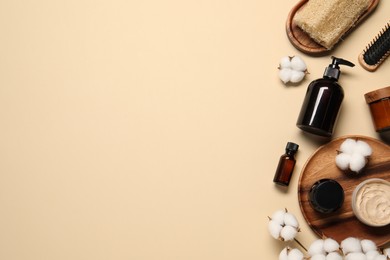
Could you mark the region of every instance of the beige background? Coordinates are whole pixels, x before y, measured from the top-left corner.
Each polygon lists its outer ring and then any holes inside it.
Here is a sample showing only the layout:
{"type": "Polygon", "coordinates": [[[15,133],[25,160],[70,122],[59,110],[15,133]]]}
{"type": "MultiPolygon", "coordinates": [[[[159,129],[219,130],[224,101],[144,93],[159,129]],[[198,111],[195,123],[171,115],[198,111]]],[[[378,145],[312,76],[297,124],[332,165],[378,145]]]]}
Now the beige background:
{"type": "MultiPolygon", "coordinates": [[[[321,76],[331,57],[309,57],[294,49],[286,37],[284,25],[288,12],[298,2],[290,0],[260,1],[181,0],[111,1],[63,0],[10,1],[2,0],[0,6],[0,259],[14,260],[113,259],[155,260],[192,259],[276,259],[284,244],[271,238],[267,230],[267,216],[285,206],[299,218],[303,230],[297,238],[307,245],[316,238],[301,217],[296,194],[299,174],[306,160],[325,141],[302,134],[295,124],[308,83],[321,76]],[[278,189],[272,181],[276,165],[287,141],[294,141],[300,145],[294,176],[288,189],[278,189]],[[300,55],[307,63],[310,73],[299,86],[283,86],[277,75],[278,60],[285,55],[300,55]]],[[[379,138],[373,128],[363,93],[389,85],[390,62],[386,62],[376,73],[369,73],[358,65],[354,68],[344,68],[340,82],[346,94],[334,136],[358,134],[379,138]]],[[[382,0],[375,13],[330,54],[357,62],[357,56],[389,18],[390,2],[382,0]]]]}

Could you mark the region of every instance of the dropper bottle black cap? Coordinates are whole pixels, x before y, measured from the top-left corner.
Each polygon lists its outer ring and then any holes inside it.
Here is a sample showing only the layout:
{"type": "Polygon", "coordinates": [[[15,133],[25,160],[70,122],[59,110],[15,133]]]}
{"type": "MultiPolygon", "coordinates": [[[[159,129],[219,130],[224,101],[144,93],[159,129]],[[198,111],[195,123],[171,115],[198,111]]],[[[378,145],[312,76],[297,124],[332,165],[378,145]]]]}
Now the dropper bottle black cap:
{"type": "Polygon", "coordinates": [[[287,150],[285,151],[289,151],[294,152],[294,153],[298,151],[299,145],[295,143],[292,142],[288,142],[285,149],[287,150]]]}

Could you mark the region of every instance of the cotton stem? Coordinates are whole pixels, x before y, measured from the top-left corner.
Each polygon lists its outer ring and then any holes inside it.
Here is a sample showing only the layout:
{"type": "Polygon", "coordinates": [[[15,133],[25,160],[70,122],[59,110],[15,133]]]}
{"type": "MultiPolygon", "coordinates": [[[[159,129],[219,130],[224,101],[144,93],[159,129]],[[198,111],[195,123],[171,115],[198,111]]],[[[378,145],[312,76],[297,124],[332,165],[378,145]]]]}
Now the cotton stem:
{"type": "Polygon", "coordinates": [[[298,240],[295,238],[294,237],[294,241],[307,252],[308,251],[304,245],[298,240]]]}

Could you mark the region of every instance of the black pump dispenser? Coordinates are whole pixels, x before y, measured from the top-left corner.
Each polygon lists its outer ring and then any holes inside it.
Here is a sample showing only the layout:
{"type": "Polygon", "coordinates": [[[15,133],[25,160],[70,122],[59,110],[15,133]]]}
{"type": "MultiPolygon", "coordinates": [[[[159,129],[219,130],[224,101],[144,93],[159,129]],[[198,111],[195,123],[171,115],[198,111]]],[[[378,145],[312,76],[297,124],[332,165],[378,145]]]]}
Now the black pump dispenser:
{"type": "Polygon", "coordinates": [[[356,66],[354,64],[346,60],[332,56],[332,63],[326,68],[324,72],[323,77],[330,78],[332,78],[338,81],[340,74],[340,69],[339,64],[348,66],[352,67],[356,66]]]}
{"type": "Polygon", "coordinates": [[[325,70],[322,78],[313,81],[309,84],[296,125],[301,129],[312,134],[329,137],[333,134],[333,130],[344,95],[344,92],[342,88],[337,82],[340,75],[340,65],[345,65],[353,68],[354,64],[346,60],[332,56],[332,62],[325,70]]]}

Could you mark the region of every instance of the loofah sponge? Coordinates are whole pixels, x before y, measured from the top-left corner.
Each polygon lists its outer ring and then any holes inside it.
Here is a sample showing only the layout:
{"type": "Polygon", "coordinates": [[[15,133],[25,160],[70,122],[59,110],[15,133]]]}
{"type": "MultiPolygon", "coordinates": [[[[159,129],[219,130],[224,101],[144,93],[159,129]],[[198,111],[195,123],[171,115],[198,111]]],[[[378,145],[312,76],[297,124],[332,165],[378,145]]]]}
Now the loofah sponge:
{"type": "Polygon", "coordinates": [[[315,41],[326,48],[331,49],[349,29],[353,27],[358,18],[368,9],[371,0],[325,0],[309,0],[305,6],[296,14],[293,21],[315,41]]]}

